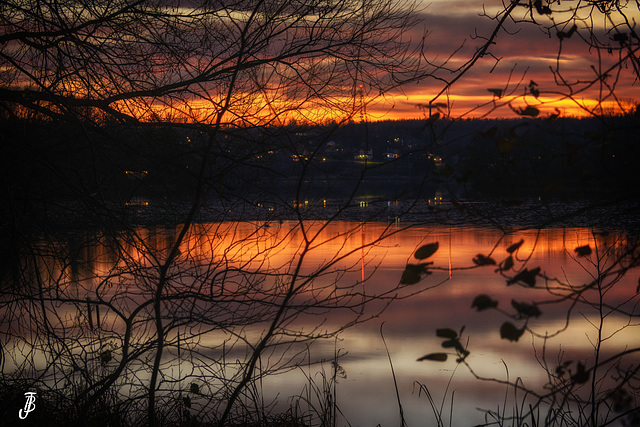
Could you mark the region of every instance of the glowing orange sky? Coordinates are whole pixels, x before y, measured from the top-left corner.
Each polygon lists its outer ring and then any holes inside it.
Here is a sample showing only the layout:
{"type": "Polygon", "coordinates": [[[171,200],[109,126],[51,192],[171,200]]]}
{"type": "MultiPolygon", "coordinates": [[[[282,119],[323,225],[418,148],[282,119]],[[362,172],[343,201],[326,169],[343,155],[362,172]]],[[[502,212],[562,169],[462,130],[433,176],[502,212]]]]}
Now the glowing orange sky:
{"type": "MultiPolygon", "coordinates": [[[[553,16],[541,16],[529,7],[516,7],[512,17],[530,22],[507,21],[487,51],[461,79],[456,78],[495,29],[498,21],[490,19],[506,7],[503,0],[418,0],[422,7],[416,13],[417,25],[402,34],[402,40],[410,44],[408,60],[420,61],[419,74],[426,72],[429,76],[389,89],[381,89],[395,84],[382,70],[388,58],[375,58],[375,68],[359,73],[343,75],[353,64],[339,69],[342,74],[328,79],[326,88],[320,74],[310,77],[307,89],[295,73],[288,77],[275,59],[256,85],[235,89],[232,108],[224,106],[224,86],[217,81],[187,91],[128,98],[123,101],[112,101],[110,107],[143,120],[191,120],[211,123],[216,121],[216,112],[221,108],[227,111],[224,122],[245,125],[280,124],[292,120],[319,122],[352,119],[356,120],[417,119],[424,118],[439,110],[424,108],[432,102],[442,105],[438,112],[453,117],[513,117],[518,115],[515,110],[528,106],[536,109],[541,117],[553,114],[572,116],[586,115],[600,103],[604,108],[599,113],[631,111],[639,98],[634,71],[638,67],[629,61],[611,72],[606,70],[629,53],[622,43],[613,41],[613,35],[624,30],[624,25],[612,30],[626,18],[630,23],[640,20],[639,8],[631,3],[624,7],[625,18],[615,11],[607,15],[585,6],[575,14],[568,13],[581,2],[551,2],[553,16]],[[590,48],[587,40],[595,34],[602,43],[611,45],[610,51],[590,48]],[[574,24],[577,29],[561,42],[556,33],[574,24]],[[362,75],[376,76],[377,82],[361,79],[362,75]],[[316,97],[315,84],[326,91],[316,97]],[[556,28],[544,29],[553,22],[563,23],[556,28]],[[534,84],[539,97],[526,88],[534,84]],[[363,104],[366,100],[366,113],[358,110],[363,104]],[[450,88],[446,83],[457,80],[450,88]],[[536,26],[529,21],[535,17],[536,26]],[[273,82],[275,89],[267,89],[273,82]]],[[[76,96],[89,96],[96,87],[70,74],[64,81],[65,91],[76,96]]],[[[194,64],[181,64],[185,69],[163,71],[166,81],[200,71],[194,58],[194,64]]],[[[305,61],[312,65],[326,60],[322,55],[295,56],[298,65],[305,61]]],[[[15,80],[19,85],[30,78],[22,76],[15,80]]],[[[126,89],[105,85],[115,93],[126,89]]],[[[277,53],[277,46],[264,47],[277,53]]],[[[56,79],[54,72],[43,79],[56,79]]],[[[269,43],[277,45],[277,37],[269,43]]],[[[531,2],[520,2],[525,6],[531,2]]]]}
{"type": "MultiPolygon", "coordinates": [[[[236,94],[232,111],[225,116],[225,122],[247,125],[280,124],[291,120],[320,122],[350,118],[357,120],[422,119],[439,110],[424,107],[432,101],[444,105],[438,112],[453,117],[517,117],[515,110],[530,106],[538,109],[540,118],[556,113],[565,116],[587,116],[589,109],[595,109],[600,98],[603,109],[597,112],[619,112],[621,107],[628,111],[634,108],[639,95],[632,67],[622,68],[622,74],[611,76],[608,82],[571,87],[573,98],[565,96],[571,89],[557,84],[557,71],[569,83],[597,80],[597,69],[604,70],[618,59],[618,51],[608,54],[590,49],[583,39],[590,35],[585,22],[577,21],[577,34],[562,42],[562,55],[558,55],[560,42],[553,29],[546,33],[543,28],[531,24],[507,22],[506,30],[501,30],[487,54],[476,63],[474,67],[439,97],[435,98],[457,74],[492,32],[496,23],[481,13],[496,14],[503,6],[501,1],[456,0],[450,1],[436,0],[425,4],[419,15],[420,23],[405,35],[415,46],[427,32],[423,55],[423,68],[431,73],[431,77],[410,83],[384,93],[365,80],[355,99],[348,88],[343,95],[329,94],[336,103],[315,102],[313,98],[302,100],[287,97],[284,93],[271,94],[265,93],[248,95],[236,94]],[[607,85],[615,82],[616,99],[607,95],[607,85]],[[540,93],[537,97],[527,90],[532,83],[540,93]],[[361,99],[366,102],[366,113],[360,113],[361,99]],[[495,97],[495,90],[500,90],[503,96],[495,97]],[[243,114],[251,119],[243,124],[243,114]]],[[[221,99],[203,97],[197,100],[190,99],[162,101],[152,106],[152,111],[163,120],[185,120],[212,121],[216,117],[211,102],[218,106],[221,99]]],[[[601,28],[596,28],[602,41],[611,37],[601,28]]],[[[536,16],[542,24],[549,23],[549,19],[536,16]]],[[[595,28],[607,24],[594,22],[595,28]]]]}
{"type": "MultiPolygon", "coordinates": [[[[566,116],[585,116],[600,103],[609,112],[632,109],[640,98],[634,77],[634,66],[622,67],[619,75],[613,74],[608,81],[587,85],[583,82],[598,81],[598,75],[619,59],[620,52],[614,49],[611,53],[590,49],[584,40],[590,36],[588,25],[593,25],[598,36],[605,42],[611,38],[610,23],[593,11],[594,22],[572,18],[566,25],[576,22],[576,34],[562,42],[562,54],[558,55],[560,44],[555,28],[545,32],[544,25],[551,22],[548,17],[535,16],[540,26],[524,23],[507,22],[485,55],[461,78],[448,88],[446,82],[452,82],[493,31],[497,22],[481,14],[494,15],[505,7],[501,0],[434,0],[423,4],[418,16],[420,22],[403,36],[416,48],[424,38],[421,66],[430,76],[383,93],[372,81],[352,81],[362,87],[354,98],[348,78],[338,81],[325,100],[317,101],[311,93],[303,91],[294,97],[279,85],[274,94],[263,91],[245,95],[241,91],[234,94],[233,105],[225,116],[225,122],[244,125],[280,124],[292,120],[319,122],[351,118],[355,120],[422,119],[436,112],[453,117],[513,117],[519,115],[514,111],[529,106],[539,111],[540,118],[556,113],[566,116]],[[570,84],[582,82],[569,87],[558,84],[559,76],[570,84]],[[540,95],[535,97],[528,88],[533,84],[540,95]],[[440,104],[440,108],[426,109],[430,102],[440,104]],[[607,94],[611,85],[615,87],[615,98],[607,94]],[[365,100],[366,113],[358,111],[362,104],[365,100]],[[566,96],[571,90],[572,98],[566,96]],[[243,123],[245,117],[252,118],[243,123]]],[[[224,98],[214,88],[209,95],[205,88],[197,99],[172,95],[159,99],[135,99],[111,105],[117,109],[145,120],[193,120],[213,123],[224,98]]],[[[526,17],[527,8],[518,8],[514,18],[526,17]]],[[[554,17],[561,21],[560,6],[554,3],[554,17]]],[[[639,18],[636,7],[635,14],[629,13],[629,19],[639,18]]]]}
{"type": "MultiPolygon", "coordinates": [[[[233,94],[233,106],[227,110],[223,124],[257,125],[285,123],[292,120],[316,122],[339,121],[348,119],[373,121],[393,119],[422,119],[436,112],[453,118],[494,117],[516,117],[516,110],[529,106],[535,108],[541,118],[555,113],[567,116],[585,116],[600,103],[607,112],[633,109],[640,98],[634,77],[634,66],[622,67],[620,74],[615,74],[598,83],[598,76],[625,54],[615,49],[610,53],[590,49],[586,41],[590,35],[588,25],[592,25],[600,39],[605,42],[611,39],[610,25],[593,11],[594,22],[572,18],[565,25],[576,23],[576,33],[562,42],[562,54],[558,55],[560,42],[555,29],[544,32],[544,25],[551,22],[548,17],[535,16],[540,26],[524,23],[507,22],[485,55],[461,78],[448,87],[496,27],[496,22],[481,14],[494,15],[505,7],[501,0],[434,0],[424,4],[417,15],[419,23],[402,37],[416,49],[424,39],[420,71],[430,73],[429,77],[399,86],[387,92],[382,92],[375,82],[339,77],[331,83],[324,99],[314,98],[313,90],[288,91],[284,80],[275,83],[275,93],[249,86],[233,94]],[[528,88],[533,84],[540,95],[535,97],[528,88]],[[442,105],[429,111],[426,107],[431,102],[442,105]],[[606,95],[613,84],[616,97],[606,95]],[[559,77],[571,86],[558,85],[559,77]],[[367,111],[359,112],[363,100],[367,111]],[[361,87],[354,97],[356,85],[361,87]],[[584,84],[595,80],[596,84],[584,84]]],[[[114,102],[111,106],[126,114],[145,120],[190,120],[213,123],[226,95],[217,86],[197,89],[197,98],[187,94],[172,94],[159,98],[138,98],[114,102]]],[[[526,17],[527,8],[517,8],[514,18],[526,17]]],[[[554,17],[561,21],[560,7],[554,2],[554,17]]],[[[640,18],[637,9],[628,16],[631,20],[640,18]]],[[[383,81],[388,78],[383,74],[374,74],[383,81]]]]}
{"type": "MultiPolygon", "coordinates": [[[[518,115],[507,105],[510,101],[515,108],[531,105],[539,109],[541,116],[557,113],[556,108],[564,115],[579,116],[588,115],[582,107],[595,108],[601,90],[607,93],[606,84],[596,84],[575,94],[573,101],[566,98],[567,89],[557,85],[552,70],[559,70],[567,82],[594,80],[597,69],[604,69],[619,57],[616,51],[608,55],[604,53],[599,58],[595,49],[590,49],[580,37],[589,37],[585,22],[576,21],[578,34],[563,41],[562,56],[558,57],[559,40],[554,30],[547,34],[535,25],[509,23],[507,29],[515,34],[499,33],[495,45],[490,48],[490,54],[480,59],[472,70],[436,101],[448,103],[453,117],[480,117],[486,114],[490,117],[513,117],[518,115]],[[531,81],[535,82],[541,94],[537,99],[529,93],[524,101],[522,97],[531,81]],[[491,88],[503,89],[505,95],[499,100],[490,92],[491,88]],[[500,106],[491,113],[492,106],[500,106]]],[[[452,1],[436,0],[428,3],[422,17],[423,27],[415,28],[415,39],[424,28],[428,31],[426,46],[426,58],[446,59],[458,47],[465,45],[448,63],[447,68],[456,69],[468,60],[482,41],[474,35],[489,36],[495,23],[486,17],[478,16],[485,10],[488,14],[495,13],[504,2],[497,1],[458,0],[452,1]]],[[[371,120],[418,118],[429,116],[424,107],[445,86],[441,81],[431,79],[401,87],[401,93],[388,94],[384,99],[378,99],[366,108],[371,120]]],[[[626,108],[633,108],[639,95],[632,67],[622,68],[622,75],[610,77],[608,84],[612,84],[615,78],[617,101],[610,97],[602,97],[604,109],[619,110],[618,101],[626,108]]],[[[437,69],[435,76],[450,80],[455,74],[437,69]]],[[[604,17],[595,15],[593,26],[603,26],[604,17]]],[[[598,29],[601,40],[608,40],[611,36],[598,29]]]]}

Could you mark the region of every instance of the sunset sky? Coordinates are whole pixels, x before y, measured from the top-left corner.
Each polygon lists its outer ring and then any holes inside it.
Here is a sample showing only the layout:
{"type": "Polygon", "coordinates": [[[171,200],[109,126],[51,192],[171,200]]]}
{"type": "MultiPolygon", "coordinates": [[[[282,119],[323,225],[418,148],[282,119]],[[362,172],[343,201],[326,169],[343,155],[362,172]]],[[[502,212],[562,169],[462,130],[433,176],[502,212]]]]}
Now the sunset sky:
{"type": "Polygon", "coordinates": [[[606,14],[589,4],[612,8],[617,2],[470,0],[418,0],[415,27],[406,27],[406,0],[357,0],[325,3],[332,13],[316,12],[316,1],[294,3],[295,13],[285,4],[271,1],[229,4],[223,0],[214,1],[201,11],[186,1],[170,6],[162,1],[147,4],[149,14],[132,13],[126,8],[105,21],[100,8],[84,6],[69,8],[55,2],[45,7],[53,11],[25,12],[18,2],[0,21],[3,39],[0,67],[2,83],[18,92],[26,87],[39,92],[102,100],[121,114],[147,120],[193,120],[213,123],[221,110],[229,125],[260,125],[299,120],[313,122],[353,119],[377,120],[424,117],[437,112],[454,117],[512,117],[527,110],[527,116],[584,116],[599,104],[607,111],[633,110],[640,96],[633,77],[640,75],[638,36],[627,34],[640,18],[639,6],[630,4],[606,14]],[[49,46],[48,31],[55,35],[77,24],[78,39],[72,43],[61,39],[49,46]],[[225,92],[235,61],[242,57],[240,78],[232,86],[232,98],[225,92]],[[484,56],[477,58],[477,54],[492,34],[497,34],[484,56]],[[251,42],[246,57],[240,41],[245,36],[251,42]],[[45,45],[23,40],[25,32],[45,45]],[[501,27],[500,19],[508,9],[514,9],[501,27]],[[243,7],[254,8],[255,15],[239,12],[243,7]],[[411,82],[391,89],[399,79],[411,82]],[[440,105],[440,110],[424,108],[431,103],[440,105]],[[475,57],[473,67],[461,74],[475,57]]]}
{"type": "MultiPolygon", "coordinates": [[[[556,23],[567,20],[561,28],[568,32],[575,22],[578,30],[562,43],[562,59],[558,62],[559,39],[554,28],[549,33],[530,23],[515,23],[508,19],[506,26],[512,35],[501,30],[487,56],[479,60],[475,67],[454,85],[448,93],[453,116],[478,117],[489,113],[489,117],[516,116],[507,104],[510,100],[515,109],[530,105],[539,109],[542,116],[554,113],[556,107],[565,115],[586,115],[575,103],[563,97],[568,90],[555,84],[552,70],[559,66],[564,78],[569,82],[592,80],[596,78],[599,62],[596,50],[590,52],[584,38],[590,37],[586,23],[591,22],[600,40],[610,42],[614,49],[611,54],[601,52],[603,68],[619,57],[618,44],[611,40],[613,33],[604,33],[612,27],[597,10],[591,14],[593,21],[570,19],[554,11],[560,7],[555,3],[553,16],[556,23]],[[496,100],[502,107],[490,113],[491,105],[476,109],[479,104],[492,103],[494,96],[488,89],[503,89],[504,97],[496,100]],[[532,80],[540,94],[537,100],[529,91],[525,101],[521,97],[527,90],[532,80]]],[[[500,0],[436,0],[423,3],[421,27],[415,28],[413,37],[418,38],[422,30],[427,29],[426,58],[437,62],[449,57],[454,50],[463,46],[447,65],[451,69],[456,69],[470,59],[477,48],[483,41],[474,35],[488,37],[497,23],[482,14],[493,16],[503,7],[500,0]]],[[[425,117],[425,111],[417,105],[427,103],[444,87],[442,82],[432,79],[403,87],[403,94],[386,98],[384,102],[369,106],[370,119],[425,117]]],[[[624,105],[634,105],[638,96],[638,87],[633,85],[633,68],[627,64],[620,75],[611,77],[606,81],[611,84],[617,76],[616,92],[624,105]]],[[[575,100],[590,108],[594,105],[601,87],[597,84],[574,94],[575,100]]],[[[541,16],[534,11],[534,18],[541,24],[551,23],[547,16],[541,16]]],[[[441,70],[435,76],[450,80],[454,74],[441,70]]],[[[514,16],[521,17],[529,10],[523,7],[515,9],[514,16]]],[[[590,14],[586,10],[579,12],[578,16],[586,17],[590,14]]],[[[436,102],[447,102],[446,92],[436,102]]],[[[563,7],[574,6],[575,2],[562,2],[563,7]]],[[[630,19],[635,16],[628,10],[630,19]]]]}

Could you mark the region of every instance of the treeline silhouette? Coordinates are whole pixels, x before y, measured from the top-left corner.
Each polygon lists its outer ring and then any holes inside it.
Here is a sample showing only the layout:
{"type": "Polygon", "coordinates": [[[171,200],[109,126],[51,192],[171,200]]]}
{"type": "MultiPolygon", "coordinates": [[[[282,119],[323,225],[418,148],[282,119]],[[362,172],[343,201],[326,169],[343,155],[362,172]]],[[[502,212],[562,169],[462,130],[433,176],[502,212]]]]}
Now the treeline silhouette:
{"type": "MultiPolygon", "coordinates": [[[[437,190],[472,199],[499,196],[536,197],[608,197],[637,189],[636,161],[640,156],[637,140],[638,118],[631,116],[595,118],[524,119],[435,121],[411,120],[319,126],[295,125],[265,128],[225,129],[207,152],[211,159],[207,186],[214,198],[217,189],[227,197],[235,193],[253,204],[263,199],[306,197],[340,197],[344,182],[361,182],[359,192],[364,193],[375,191],[391,199],[432,193],[437,190]]],[[[194,188],[196,166],[203,152],[203,145],[209,144],[206,128],[114,125],[93,128],[48,121],[3,119],[3,188],[14,201],[73,200],[100,197],[118,204],[136,203],[137,197],[156,198],[189,198],[194,188]]]]}

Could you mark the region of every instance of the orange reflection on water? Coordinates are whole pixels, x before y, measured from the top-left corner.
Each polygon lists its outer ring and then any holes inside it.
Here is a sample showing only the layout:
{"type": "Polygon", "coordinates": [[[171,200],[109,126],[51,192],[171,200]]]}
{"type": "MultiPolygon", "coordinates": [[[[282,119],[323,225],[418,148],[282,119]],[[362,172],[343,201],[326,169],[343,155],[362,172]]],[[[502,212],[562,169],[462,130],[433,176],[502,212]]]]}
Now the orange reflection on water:
{"type": "MultiPolygon", "coordinates": [[[[465,275],[459,269],[474,265],[472,259],[478,254],[491,256],[498,264],[508,256],[506,248],[523,239],[522,246],[514,253],[516,261],[540,264],[544,270],[556,275],[560,270],[571,272],[563,264],[574,259],[584,262],[591,258],[578,258],[574,248],[590,245],[595,256],[597,248],[610,248],[614,253],[625,249],[627,241],[624,235],[599,233],[587,228],[529,230],[505,235],[500,231],[488,228],[425,226],[410,224],[363,223],[338,221],[327,224],[321,221],[301,223],[286,220],[285,222],[236,222],[193,224],[179,245],[177,255],[179,267],[188,262],[192,266],[244,266],[252,268],[260,267],[288,272],[303,254],[303,271],[308,273],[329,263],[337,268],[356,267],[361,276],[363,264],[367,273],[380,266],[382,271],[401,271],[407,262],[418,263],[411,255],[420,246],[427,243],[439,242],[439,250],[429,259],[437,269],[451,272],[453,278],[465,275]]],[[[138,227],[131,233],[122,233],[115,244],[105,236],[89,236],[64,243],[75,263],[84,266],[83,279],[102,277],[116,267],[124,268],[134,266],[150,267],[162,265],[178,238],[183,225],[169,226],[138,227]]],[[[59,274],[62,270],[54,268],[51,275],[59,274]]],[[[577,265],[575,273],[584,270],[577,265]]],[[[66,264],[67,272],[73,267],[66,264]]]]}
{"type": "MultiPolygon", "coordinates": [[[[94,299],[99,285],[100,295],[126,313],[151,298],[161,267],[177,243],[178,249],[174,267],[169,272],[179,285],[193,290],[200,279],[210,281],[217,271],[242,269],[257,275],[270,273],[263,282],[240,281],[235,277],[221,291],[236,292],[246,286],[259,284],[262,288],[251,288],[252,298],[275,291],[298,271],[302,277],[322,273],[300,290],[302,296],[318,298],[355,289],[363,295],[376,295],[397,287],[406,264],[419,262],[412,255],[423,244],[438,242],[439,250],[430,258],[432,274],[392,295],[402,296],[423,288],[424,292],[395,302],[379,317],[342,333],[338,345],[349,353],[340,362],[350,377],[339,385],[339,395],[360,397],[342,401],[340,408],[356,420],[364,412],[371,414],[371,421],[382,422],[395,408],[392,399],[380,401],[380,390],[389,391],[389,362],[380,337],[380,324],[385,321],[385,332],[402,394],[412,396],[413,382],[417,380],[444,389],[456,365],[453,361],[437,366],[416,362],[417,358],[429,352],[442,351],[441,342],[434,333],[437,328],[464,329],[471,353],[469,360],[480,374],[503,377],[505,360],[514,376],[520,375],[529,386],[541,387],[547,379],[534,356],[532,342],[539,353],[543,339],[525,333],[517,343],[500,339],[499,328],[513,310],[511,301],[538,302],[543,315],[532,319],[527,326],[542,335],[565,329],[567,304],[551,303],[556,298],[544,287],[554,285],[560,295],[592,281],[598,267],[605,268],[628,248],[628,237],[619,233],[603,233],[586,228],[528,230],[506,235],[494,228],[434,226],[401,223],[311,222],[278,222],[238,222],[195,224],[188,230],[183,241],[177,242],[183,225],[140,227],[118,236],[86,235],[58,242],[44,266],[52,283],[61,275],[67,278],[57,284],[61,293],[84,303],[50,310],[70,310],[59,317],[66,322],[87,325],[83,312],[76,314],[76,306],[85,311],[85,297],[94,299]],[[473,260],[478,254],[492,257],[498,265],[508,257],[507,248],[523,239],[522,245],[513,253],[515,271],[497,272],[497,265],[475,267],[473,260]],[[507,284],[507,279],[523,268],[541,267],[534,287],[507,284]],[[480,293],[491,295],[505,313],[492,310],[477,312],[471,306],[472,300],[480,293]],[[579,257],[574,249],[590,245],[591,255],[579,257]],[[371,402],[380,402],[379,408],[371,409],[371,402]],[[55,259],[62,254],[67,260],[55,259]]],[[[568,328],[545,344],[550,361],[564,351],[567,357],[591,363],[598,311],[586,303],[574,309],[568,328]]],[[[630,327],[606,341],[602,354],[606,356],[622,346],[639,346],[640,342],[631,318],[609,314],[602,331],[610,335],[626,326],[630,327]]],[[[312,330],[320,324],[328,330],[337,330],[359,314],[349,310],[333,310],[315,317],[313,311],[294,318],[289,328],[312,330]]],[[[637,276],[625,275],[602,296],[612,306],[634,312],[637,294],[637,276]]],[[[458,395],[458,406],[469,400],[479,406],[479,396],[496,396],[472,381],[468,374],[457,373],[464,386],[458,395]]],[[[279,377],[271,391],[265,381],[265,393],[276,395],[290,389],[298,393],[299,378],[279,377]]],[[[335,348],[322,341],[311,349],[314,358],[331,359],[335,348]]],[[[119,330],[122,326],[105,306],[101,312],[103,329],[119,330]]],[[[420,420],[425,401],[418,399],[414,406],[406,405],[406,417],[420,420]]],[[[224,339],[213,333],[199,338],[202,344],[217,346],[224,339]]],[[[154,330],[142,323],[134,338],[146,341],[154,330]]],[[[249,340],[262,334],[260,323],[245,335],[249,340]]],[[[598,298],[596,287],[584,292],[584,299],[598,298]]],[[[521,326],[523,319],[511,320],[521,326]]]]}

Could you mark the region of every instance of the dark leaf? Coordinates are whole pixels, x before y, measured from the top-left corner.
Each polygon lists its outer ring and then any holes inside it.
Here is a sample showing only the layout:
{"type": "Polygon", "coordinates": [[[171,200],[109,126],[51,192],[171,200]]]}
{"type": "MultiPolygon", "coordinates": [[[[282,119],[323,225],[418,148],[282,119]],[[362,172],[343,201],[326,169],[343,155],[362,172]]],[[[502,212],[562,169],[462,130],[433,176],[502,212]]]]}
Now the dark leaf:
{"type": "Polygon", "coordinates": [[[455,348],[459,355],[460,354],[465,355],[465,356],[469,354],[461,344],[458,339],[451,339],[443,342],[442,345],[443,348],[455,348]]]}
{"type": "Polygon", "coordinates": [[[516,110],[516,113],[523,116],[536,117],[538,116],[540,112],[536,107],[531,106],[527,106],[520,109],[516,110]]]}
{"type": "Polygon", "coordinates": [[[507,281],[507,286],[518,282],[521,282],[531,287],[534,287],[536,282],[536,277],[540,271],[540,267],[536,267],[535,269],[529,270],[525,268],[519,273],[515,276],[507,281]]]}
{"type": "Polygon", "coordinates": [[[437,329],[436,332],[436,336],[444,338],[448,338],[453,339],[457,338],[457,332],[449,328],[445,328],[441,329],[437,329]]]}
{"type": "Polygon", "coordinates": [[[409,285],[418,283],[421,279],[420,273],[414,269],[409,267],[411,265],[407,265],[407,267],[404,271],[402,275],[400,280],[401,284],[407,284],[409,285]]]}
{"type": "Polygon", "coordinates": [[[577,26],[575,23],[569,31],[569,36],[570,36],[577,30],[577,26]]]}
{"type": "Polygon", "coordinates": [[[540,92],[538,88],[537,87],[537,83],[532,80],[531,79],[529,86],[529,92],[536,98],[538,98],[540,94],[540,92]]]}
{"type": "Polygon", "coordinates": [[[589,371],[586,370],[584,365],[580,362],[578,362],[577,365],[577,372],[570,378],[577,384],[583,384],[587,382],[589,380],[590,376],[589,371]]]}
{"type": "Polygon", "coordinates": [[[511,302],[512,306],[516,309],[521,316],[526,317],[538,317],[541,315],[541,311],[540,311],[535,303],[531,304],[515,302],[517,301],[513,300],[511,302]]]}
{"type": "Polygon", "coordinates": [[[499,98],[501,98],[503,94],[503,89],[491,88],[486,89],[496,97],[499,98]]]}
{"type": "Polygon", "coordinates": [[[477,311],[481,311],[498,307],[498,301],[494,300],[489,296],[484,294],[480,294],[474,298],[471,308],[475,307],[477,311]]]}
{"type": "Polygon", "coordinates": [[[112,359],[111,350],[104,350],[100,355],[100,360],[101,364],[106,365],[112,359]]]}
{"type": "Polygon", "coordinates": [[[506,271],[511,269],[514,265],[513,257],[511,255],[507,258],[506,258],[500,266],[501,267],[497,270],[495,271],[506,271]]]}
{"type": "Polygon", "coordinates": [[[199,385],[196,383],[191,383],[190,386],[190,392],[194,394],[199,394],[199,385]]]}
{"type": "Polygon", "coordinates": [[[634,397],[628,392],[623,388],[618,388],[612,393],[611,398],[613,402],[613,408],[616,413],[631,411],[634,407],[634,397]]]}
{"type": "Polygon", "coordinates": [[[519,241],[511,245],[506,249],[508,253],[512,253],[516,251],[524,242],[523,238],[519,241]]]}
{"type": "Polygon", "coordinates": [[[187,408],[191,408],[191,401],[190,397],[186,396],[184,397],[183,398],[183,402],[185,407],[187,408]]]}
{"type": "Polygon", "coordinates": [[[565,39],[566,38],[570,38],[577,29],[577,25],[575,23],[568,32],[558,31],[557,33],[557,37],[561,40],[565,39]]]}
{"type": "Polygon", "coordinates": [[[415,253],[415,255],[414,255],[416,259],[425,259],[431,256],[438,250],[439,244],[438,242],[434,242],[423,246],[418,249],[415,253]]]}
{"type": "Polygon", "coordinates": [[[583,257],[591,255],[592,251],[589,245],[585,245],[585,246],[576,247],[574,250],[578,257],[583,257]]]}
{"type": "Polygon", "coordinates": [[[494,265],[497,263],[491,257],[485,256],[482,254],[477,254],[472,260],[476,265],[481,266],[490,265],[494,265]]]}
{"type": "Polygon", "coordinates": [[[431,262],[426,262],[428,263],[412,264],[408,263],[406,266],[401,278],[401,284],[416,284],[422,279],[421,275],[423,274],[428,275],[432,273],[428,268],[429,265],[434,264],[431,262]]]}
{"type": "Polygon", "coordinates": [[[613,40],[618,42],[621,44],[625,43],[628,39],[628,37],[626,33],[615,33],[612,38],[613,40]]]}
{"type": "Polygon", "coordinates": [[[429,360],[432,361],[438,361],[442,362],[446,361],[448,357],[446,353],[431,353],[417,359],[417,361],[429,360]]]}
{"type": "Polygon", "coordinates": [[[524,327],[523,329],[519,329],[509,322],[505,322],[500,329],[501,338],[506,339],[510,341],[517,341],[522,336],[524,332],[524,327]]]}
{"type": "Polygon", "coordinates": [[[421,270],[421,272],[427,274],[431,274],[431,273],[428,267],[431,265],[433,265],[433,262],[425,262],[418,264],[418,266],[421,270]]]}
{"type": "Polygon", "coordinates": [[[547,6],[542,6],[538,11],[538,13],[545,15],[549,15],[552,14],[552,10],[547,6]]]}
{"type": "Polygon", "coordinates": [[[457,339],[450,339],[443,342],[442,343],[442,347],[445,348],[456,348],[460,345],[457,339]]]}
{"type": "Polygon", "coordinates": [[[548,5],[544,5],[542,4],[542,0],[536,0],[534,3],[534,7],[535,7],[538,14],[543,15],[548,15],[552,14],[552,12],[548,5]]]}

